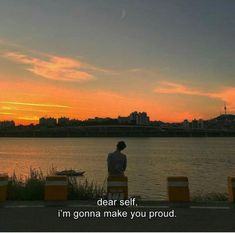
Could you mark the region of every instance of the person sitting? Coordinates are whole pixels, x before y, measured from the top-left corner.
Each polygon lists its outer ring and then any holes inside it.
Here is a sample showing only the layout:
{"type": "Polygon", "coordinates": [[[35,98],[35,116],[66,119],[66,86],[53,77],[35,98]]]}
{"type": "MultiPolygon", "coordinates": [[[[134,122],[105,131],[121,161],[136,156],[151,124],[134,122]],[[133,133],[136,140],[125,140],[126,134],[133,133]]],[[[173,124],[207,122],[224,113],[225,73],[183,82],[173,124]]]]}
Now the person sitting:
{"type": "Polygon", "coordinates": [[[125,154],[121,153],[121,151],[125,149],[127,147],[124,141],[120,141],[117,143],[116,150],[113,152],[108,154],[107,162],[108,168],[108,172],[110,176],[124,176],[124,173],[126,169],[127,165],[127,159],[125,154]]]}

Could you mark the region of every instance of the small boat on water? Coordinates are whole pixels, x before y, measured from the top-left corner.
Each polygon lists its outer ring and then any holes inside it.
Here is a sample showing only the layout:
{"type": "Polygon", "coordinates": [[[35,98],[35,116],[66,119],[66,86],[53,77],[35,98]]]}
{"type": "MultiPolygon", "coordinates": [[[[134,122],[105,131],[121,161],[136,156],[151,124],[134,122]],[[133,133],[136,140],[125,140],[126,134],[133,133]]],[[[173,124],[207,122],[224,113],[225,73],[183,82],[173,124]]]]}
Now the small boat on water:
{"type": "Polygon", "coordinates": [[[58,175],[73,176],[83,176],[85,172],[86,171],[82,171],[68,170],[65,170],[61,171],[56,171],[55,174],[58,175]]]}

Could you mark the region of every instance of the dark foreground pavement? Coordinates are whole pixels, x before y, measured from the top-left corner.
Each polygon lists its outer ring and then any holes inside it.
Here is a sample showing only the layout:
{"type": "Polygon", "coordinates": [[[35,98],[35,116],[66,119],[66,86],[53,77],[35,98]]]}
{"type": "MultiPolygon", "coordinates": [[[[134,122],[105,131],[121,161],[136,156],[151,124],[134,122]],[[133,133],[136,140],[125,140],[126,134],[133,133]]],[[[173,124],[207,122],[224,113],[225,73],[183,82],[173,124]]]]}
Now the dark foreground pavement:
{"type": "Polygon", "coordinates": [[[130,215],[130,211],[145,211],[149,214],[149,211],[165,211],[174,210],[176,216],[172,218],[154,218],[150,220],[147,218],[136,218],[132,221],[129,216],[126,218],[106,218],[102,217],[98,218],[82,218],[74,219],[73,216],[74,211],[100,211],[102,216],[104,211],[115,211],[118,209],[112,207],[107,208],[88,205],[76,205],[72,204],[68,205],[46,205],[41,203],[29,204],[12,204],[10,203],[0,207],[0,231],[58,231],[112,231],[148,231],[235,231],[235,209],[233,206],[219,205],[205,206],[205,205],[186,207],[171,207],[159,205],[151,206],[142,205],[144,206],[119,208],[122,211],[127,211],[130,215]],[[70,211],[71,217],[61,218],[58,217],[58,210],[70,211]]]}

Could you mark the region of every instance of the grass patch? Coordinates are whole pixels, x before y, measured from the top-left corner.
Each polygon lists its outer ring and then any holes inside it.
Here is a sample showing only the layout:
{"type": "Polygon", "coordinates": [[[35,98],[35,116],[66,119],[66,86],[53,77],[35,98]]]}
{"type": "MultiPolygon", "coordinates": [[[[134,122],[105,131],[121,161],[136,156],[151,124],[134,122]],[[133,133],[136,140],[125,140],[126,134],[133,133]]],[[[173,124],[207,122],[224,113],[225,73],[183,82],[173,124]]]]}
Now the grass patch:
{"type": "Polygon", "coordinates": [[[192,201],[195,202],[212,202],[217,201],[215,202],[220,201],[228,201],[228,194],[226,193],[220,193],[212,192],[210,193],[204,194],[200,193],[196,193],[192,195],[192,201]]]}
{"type": "MultiPolygon", "coordinates": [[[[28,176],[24,179],[21,177],[17,177],[15,173],[9,178],[7,200],[44,200],[45,181],[46,177],[40,169],[33,169],[31,168],[28,176]]],[[[104,185],[98,185],[94,182],[90,182],[86,179],[78,182],[75,177],[69,177],[68,184],[68,200],[95,200],[100,197],[103,197],[105,193],[104,185]]],[[[51,176],[51,171],[50,174],[51,176]]]]}
{"type": "Polygon", "coordinates": [[[39,168],[39,170],[33,169],[31,168],[28,176],[24,179],[21,177],[17,177],[15,173],[9,178],[8,187],[8,194],[7,196],[8,200],[43,200],[44,198],[44,192],[45,178],[42,172],[39,168]]]}
{"type": "Polygon", "coordinates": [[[79,183],[75,177],[69,177],[68,194],[68,199],[71,200],[77,200],[75,199],[84,200],[96,200],[99,198],[104,196],[105,192],[104,185],[100,186],[93,182],[88,182],[87,178],[85,181],[79,181],[79,183]]]}

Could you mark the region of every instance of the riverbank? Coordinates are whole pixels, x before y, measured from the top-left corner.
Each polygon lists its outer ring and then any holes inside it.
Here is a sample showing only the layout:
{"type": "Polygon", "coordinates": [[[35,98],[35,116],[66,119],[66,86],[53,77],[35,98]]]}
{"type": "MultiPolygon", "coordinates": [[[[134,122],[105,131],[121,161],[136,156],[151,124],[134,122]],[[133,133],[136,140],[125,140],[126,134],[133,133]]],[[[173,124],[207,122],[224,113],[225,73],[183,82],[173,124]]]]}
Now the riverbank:
{"type": "Polygon", "coordinates": [[[30,127],[18,126],[18,127],[7,129],[0,129],[0,137],[46,137],[44,138],[53,137],[235,137],[235,130],[228,130],[206,129],[170,129],[162,129],[158,127],[150,126],[90,126],[68,127],[55,127],[51,128],[39,127],[34,126],[30,127]]]}

